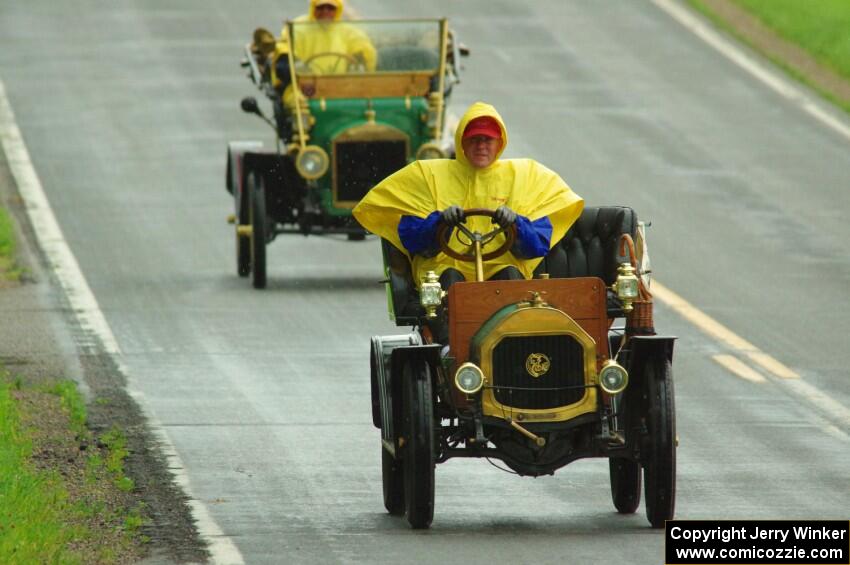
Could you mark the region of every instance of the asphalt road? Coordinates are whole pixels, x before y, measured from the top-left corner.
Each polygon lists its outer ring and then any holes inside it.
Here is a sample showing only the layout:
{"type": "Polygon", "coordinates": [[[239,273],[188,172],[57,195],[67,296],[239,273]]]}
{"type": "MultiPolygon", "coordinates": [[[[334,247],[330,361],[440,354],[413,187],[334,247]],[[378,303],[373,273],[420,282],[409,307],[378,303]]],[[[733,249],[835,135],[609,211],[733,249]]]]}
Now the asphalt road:
{"type": "MultiPolygon", "coordinates": [[[[451,461],[437,468],[436,516],[431,531],[415,532],[382,511],[378,432],[370,424],[368,373],[369,336],[399,331],[387,321],[377,242],[352,243],[332,238],[281,237],[269,247],[269,289],[259,293],[235,275],[233,231],[224,221],[232,206],[224,187],[225,146],[230,139],[273,139],[263,124],[239,112],[238,99],[255,92],[238,66],[242,47],[257,24],[277,29],[282,18],[303,12],[306,1],[254,1],[249,8],[222,0],[75,2],[0,2],[0,73],[37,171],[66,237],[116,337],[131,389],[178,450],[194,494],[248,563],[417,562],[661,562],[664,535],[649,529],[642,514],[624,518],[612,510],[606,461],[580,461],[545,479],[519,479],[479,461],[451,461]]],[[[627,204],[653,223],[649,234],[655,277],[689,302],[800,375],[806,384],[850,408],[846,349],[850,332],[850,222],[850,142],[755,80],[649,2],[477,0],[429,2],[360,0],[356,7],[363,16],[447,16],[473,54],[451,103],[456,113],[480,98],[502,111],[511,138],[506,157],[532,156],[560,173],[590,205],[627,204]]],[[[674,365],[680,442],[677,518],[848,518],[850,453],[847,421],[776,377],[759,384],[740,379],[713,360],[729,350],[661,304],[655,318],[660,331],[679,336],[674,365]]]]}

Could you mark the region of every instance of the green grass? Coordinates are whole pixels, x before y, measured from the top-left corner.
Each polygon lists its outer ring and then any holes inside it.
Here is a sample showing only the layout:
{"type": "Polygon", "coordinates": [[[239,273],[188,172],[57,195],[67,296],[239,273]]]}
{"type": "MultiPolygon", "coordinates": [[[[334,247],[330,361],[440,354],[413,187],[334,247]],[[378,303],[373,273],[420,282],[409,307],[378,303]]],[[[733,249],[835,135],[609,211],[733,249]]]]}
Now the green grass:
{"type": "Polygon", "coordinates": [[[58,474],[37,471],[30,465],[31,443],[25,432],[21,428],[20,417],[16,403],[11,395],[13,385],[0,378],[0,562],[11,564],[18,563],[82,563],[82,557],[67,549],[67,544],[85,533],[81,528],[67,525],[64,517],[75,510],[68,504],[68,494],[58,474]]]}
{"type": "MultiPolygon", "coordinates": [[[[805,50],[823,66],[850,80],[850,35],[847,31],[850,27],[850,0],[732,0],[743,9],[749,12],[783,38],[805,50]]],[[[850,101],[814,84],[804,73],[771,54],[764,54],[794,78],[818,91],[824,97],[850,113],[850,101]]],[[[755,49],[761,50],[714,12],[701,0],[686,0],[697,10],[702,13],[720,27],[755,49]]]]}
{"type": "Polygon", "coordinates": [[[18,280],[23,272],[15,263],[15,256],[16,246],[14,236],[12,221],[8,213],[4,208],[0,207],[0,277],[10,280],[18,280]]]}
{"type": "MultiPolygon", "coordinates": [[[[93,559],[100,563],[114,562],[118,557],[116,552],[125,550],[136,540],[141,543],[148,541],[140,531],[145,522],[142,503],[133,508],[108,510],[99,494],[87,493],[83,500],[71,501],[63,478],[58,471],[37,470],[31,463],[32,445],[28,431],[22,425],[21,408],[13,396],[13,391],[27,390],[21,378],[12,378],[0,368],[0,564],[52,563],[73,564],[89,562],[93,559]],[[85,525],[97,517],[124,536],[118,543],[95,548],[96,556],[86,555],[72,549],[75,543],[101,539],[96,529],[85,525]]],[[[133,480],[125,476],[123,463],[128,454],[126,435],[116,427],[102,435],[100,440],[108,449],[88,457],[86,479],[96,484],[112,479],[118,489],[128,491],[134,488],[133,480]]],[[[86,427],[86,406],[74,382],[65,380],[31,390],[58,395],[69,420],[69,428],[80,439],[90,443],[94,441],[91,431],[86,427]]]]}
{"type": "Polygon", "coordinates": [[[112,475],[118,488],[123,491],[131,491],[135,486],[133,480],[124,475],[123,461],[128,456],[129,452],[126,446],[126,437],[122,431],[115,426],[109,431],[101,436],[101,440],[108,448],[108,456],[105,465],[107,469],[112,475]]]}
{"type": "Polygon", "coordinates": [[[814,56],[819,62],[845,77],[850,78],[850,3],[846,0],[735,0],[736,3],[754,15],[784,38],[797,44],[814,56]]]}
{"type": "Polygon", "coordinates": [[[69,415],[71,429],[79,436],[81,436],[87,433],[86,423],[87,417],[85,402],[79,392],[75,383],[69,380],[61,380],[47,387],[47,392],[54,394],[60,397],[62,406],[69,415]]]}

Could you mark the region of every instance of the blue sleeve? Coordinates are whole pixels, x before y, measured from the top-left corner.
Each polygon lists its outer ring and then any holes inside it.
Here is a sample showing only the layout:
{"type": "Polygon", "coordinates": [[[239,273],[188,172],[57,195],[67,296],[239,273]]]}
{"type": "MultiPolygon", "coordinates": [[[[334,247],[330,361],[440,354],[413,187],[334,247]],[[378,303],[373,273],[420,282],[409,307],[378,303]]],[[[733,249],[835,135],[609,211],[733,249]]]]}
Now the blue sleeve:
{"type": "Polygon", "coordinates": [[[519,258],[528,259],[546,256],[550,248],[550,242],[553,228],[551,222],[548,217],[541,218],[532,222],[526,217],[518,215],[516,220],[517,234],[517,239],[511,251],[519,258]]]}
{"type": "Polygon", "coordinates": [[[428,256],[436,253],[437,249],[436,232],[441,216],[439,211],[435,211],[425,218],[420,218],[408,215],[402,216],[398,226],[398,232],[400,240],[403,246],[412,254],[424,255],[428,256]]]}

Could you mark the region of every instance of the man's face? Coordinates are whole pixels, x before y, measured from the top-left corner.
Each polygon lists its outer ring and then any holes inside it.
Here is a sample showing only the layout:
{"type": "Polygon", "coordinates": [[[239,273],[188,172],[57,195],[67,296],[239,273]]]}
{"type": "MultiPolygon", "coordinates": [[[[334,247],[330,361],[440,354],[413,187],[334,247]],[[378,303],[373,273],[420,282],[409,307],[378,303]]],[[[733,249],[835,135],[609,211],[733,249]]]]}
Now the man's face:
{"type": "Polygon", "coordinates": [[[316,20],[321,21],[333,21],[336,15],[336,6],[332,4],[320,4],[315,7],[314,14],[316,20]]]}
{"type": "Polygon", "coordinates": [[[465,156],[472,166],[479,168],[485,168],[494,162],[501,146],[501,139],[482,135],[475,135],[462,139],[462,146],[465,156]]]}

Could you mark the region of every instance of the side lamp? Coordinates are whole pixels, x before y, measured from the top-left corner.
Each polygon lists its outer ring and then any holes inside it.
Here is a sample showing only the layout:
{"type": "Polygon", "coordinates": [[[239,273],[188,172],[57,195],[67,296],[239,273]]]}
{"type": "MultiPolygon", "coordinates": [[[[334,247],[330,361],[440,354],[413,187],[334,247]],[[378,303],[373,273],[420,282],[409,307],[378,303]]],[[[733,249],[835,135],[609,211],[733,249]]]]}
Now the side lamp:
{"type": "Polygon", "coordinates": [[[437,317],[437,310],[441,305],[444,297],[446,293],[442,289],[439,282],[439,278],[435,271],[428,271],[425,276],[420,286],[420,302],[426,313],[426,318],[433,319],[437,317]]]}
{"type": "Polygon", "coordinates": [[[628,313],[633,310],[633,302],[639,297],[639,283],[633,266],[628,263],[621,263],[618,269],[618,276],[612,288],[621,302],[623,312],[628,313]]]}

